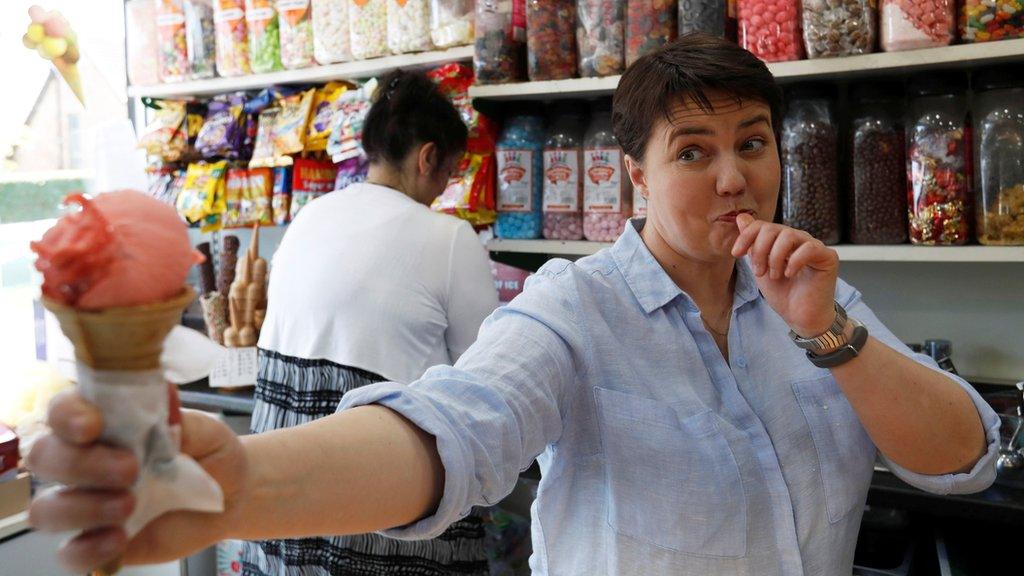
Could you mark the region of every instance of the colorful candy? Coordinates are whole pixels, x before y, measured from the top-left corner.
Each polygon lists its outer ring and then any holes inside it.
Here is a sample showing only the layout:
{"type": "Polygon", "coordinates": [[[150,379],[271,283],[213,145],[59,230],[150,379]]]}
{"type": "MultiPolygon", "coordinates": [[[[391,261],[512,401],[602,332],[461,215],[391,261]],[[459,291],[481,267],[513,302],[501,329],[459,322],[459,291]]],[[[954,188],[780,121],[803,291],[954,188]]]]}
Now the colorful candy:
{"type": "Polygon", "coordinates": [[[983,42],[1017,38],[1024,38],[1024,0],[964,0],[960,14],[960,34],[963,42],[983,42]]]}
{"type": "Polygon", "coordinates": [[[497,165],[497,217],[495,232],[499,238],[526,239],[540,238],[542,231],[543,157],[544,134],[541,118],[536,116],[517,116],[509,119],[496,147],[497,165]]]}
{"type": "Polygon", "coordinates": [[[429,27],[430,15],[430,8],[428,0],[388,0],[387,17],[387,23],[388,47],[391,52],[396,54],[425,51],[434,49],[429,27]]]}
{"type": "Polygon", "coordinates": [[[738,13],[739,41],[741,46],[766,62],[775,62],[797,60],[803,58],[803,45],[800,28],[799,0],[737,0],[738,13]]]}
{"type": "Polygon", "coordinates": [[[160,53],[158,44],[156,23],[157,19],[156,6],[152,0],[130,0],[125,4],[126,26],[126,35],[128,66],[128,75],[130,83],[134,85],[151,85],[160,82],[158,63],[160,53]]]}
{"type": "Polygon", "coordinates": [[[185,16],[182,0],[159,0],[157,11],[157,27],[158,31],[160,56],[158,61],[160,79],[164,82],[179,82],[188,78],[189,70],[187,36],[185,24],[185,16]]]}
{"type": "Polygon", "coordinates": [[[579,73],[581,77],[600,77],[621,74],[625,66],[625,0],[577,0],[577,38],[579,61],[579,73]]]}
{"type": "Polygon", "coordinates": [[[314,56],[317,62],[324,65],[348,60],[352,58],[350,43],[349,0],[312,0],[312,14],[314,49],[314,56]]]}
{"type": "Polygon", "coordinates": [[[568,240],[580,240],[583,236],[582,198],[583,193],[581,140],[578,133],[582,120],[579,116],[563,116],[558,120],[550,131],[543,150],[544,177],[543,184],[543,237],[547,239],[568,240]]]}
{"type": "Polygon", "coordinates": [[[281,57],[282,65],[288,69],[297,69],[311,66],[315,63],[314,56],[313,30],[310,6],[310,0],[278,0],[277,5],[280,26],[279,30],[281,57]]]}
{"type": "Polygon", "coordinates": [[[882,0],[880,28],[880,44],[884,51],[900,51],[949,45],[954,38],[955,8],[955,0],[882,0]]]}
{"type": "Polygon", "coordinates": [[[186,41],[189,64],[189,78],[194,79],[205,79],[215,76],[216,48],[216,37],[212,6],[209,0],[185,0],[183,6],[185,18],[186,41]]]}
{"type": "Polygon", "coordinates": [[[590,241],[613,242],[619,237],[632,213],[630,183],[625,171],[623,156],[612,131],[610,113],[602,111],[596,114],[585,137],[583,150],[584,206],[584,216],[583,229],[585,238],[590,241]]]}
{"type": "Polygon", "coordinates": [[[667,0],[628,0],[626,11],[626,66],[630,65],[642,56],[655,50],[676,38],[677,32],[677,12],[674,2],[667,0]]]}
{"type": "Polygon", "coordinates": [[[496,0],[478,0],[476,4],[475,38],[474,49],[474,70],[478,84],[497,84],[521,81],[525,78],[524,60],[525,14],[525,0],[500,1],[496,0]]]}
{"type": "Polygon", "coordinates": [[[249,74],[251,71],[249,57],[248,35],[245,17],[244,2],[240,0],[214,0],[214,18],[216,37],[216,66],[219,75],[227,77],[249,74]]]}
{"type": "Polygon", "coordinates": [[[722,37],[725,35],[727,7],[725,0],[679,0],[678,16],[679,20],[679,36],[693,32],[703,32],[722,37]]]}
{"type": "Polygon", "coordinates": [[[577,68],[575,33],[575,25],[576,13],[575,0],[528,0],[526,7],[527,37],[527,61],[528,77],[532,81],[574,78],[577,68]]]}
{"type": "Polygon", "coordinates": [[[432,42],[439,48],[446,48],[472,44],[474,40],[474,0],[430,0],[430,25],[432,42]]]}
{"type": "Polygon", "coordinates": [[[283,69],[280,51],[279,28],[279,18],[271,0],[246,0],[246,14],[251,64],[252,71],[256,73],[266,73],[283,69]]]}
{"type": "Polygon", "coordinates": [[[374,58],[386,55],[388,51],[387,22],[387,0],[350,0],[349,11],[350,39],[352,54],[355,59],[363,59],[374,58]]]}
{"type": "Polygon", "coordinates": [[[874,48],[876,33],[876,13],[873,0],[803,0],[803,35],[808,58],[856,55],[870,53],[874,48]]]}
{"type": "Polygon", "coordinates": [[[1024,82],[1018,74],[1013,81],[1014,69],[993,69],[988,79],[981,75],[975,76],[973,106],[975,150],[977,154],[974,164],[976,168],[978,242],[989,245],[1024,245],[1024,132],[1024,82]]]}
{"type": "Polygon", "coordinates": [[[942,105],[934,106],[923,100],[918,104],[915,124],[908,132],[908,163],[910,239],[913,244],[944,245],[964,245],[968,239],[970,183],[969,164],[969,143],[962,114],[953,115],[942,105]]]}

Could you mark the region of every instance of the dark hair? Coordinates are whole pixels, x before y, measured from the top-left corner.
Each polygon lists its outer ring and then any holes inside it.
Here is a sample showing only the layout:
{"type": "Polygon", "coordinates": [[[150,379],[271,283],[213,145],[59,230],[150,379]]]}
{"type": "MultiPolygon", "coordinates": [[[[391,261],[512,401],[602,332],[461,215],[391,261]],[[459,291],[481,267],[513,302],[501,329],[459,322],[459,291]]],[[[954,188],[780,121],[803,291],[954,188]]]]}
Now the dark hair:
{"type": "Polygon", "coordinates": [[[613,127],[616,138],[625,153],[638,160],[642,160],[654,125],[659,114],[671,121],[672,107],[688,96],[705,112],[713,112],[713,107],[706,94],[710,90],[723,92],[733,96],[738,100],[749,99],[762,101],[770,107],[773,128],[777,133],[780,125],[782,98],[781,92],[766,65],[752,54],[730,41],[704,33],[694,33],[686,35],[639,59],[627,69],[621,78],[613,98],[613,127]]]}
{"type": "Polygon", "coordinates": [[[464,151],[467,137],[467,129],[457,110],[451,102],[424,73],[394,70],[379,79],[378,87],[373,97],[373,103],[366,117],[363,129],[362,145],[370,161],[397,164],[403,161],[414,146],[432,142],[437,146],[439,167],[448,159],[464,151]]]}

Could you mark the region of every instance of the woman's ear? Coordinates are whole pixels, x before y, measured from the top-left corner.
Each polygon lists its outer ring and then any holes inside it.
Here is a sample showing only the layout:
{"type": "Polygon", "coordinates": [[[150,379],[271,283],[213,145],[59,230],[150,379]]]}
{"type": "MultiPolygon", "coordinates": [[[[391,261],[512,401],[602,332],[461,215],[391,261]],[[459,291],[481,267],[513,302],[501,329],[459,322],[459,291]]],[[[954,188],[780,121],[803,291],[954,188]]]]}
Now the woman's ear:
{"type": "Polygon", "coordinates": [[[647,186],[646,177],[642,163],[636,160],[627,154],[624,158],[627,173],[635,189],[639,190],[644,198],[648,198],[649,191],[647,186]]]}
{"type": "Polygon", "coordinates": [[[439,162],[437,146],[434,142],[427,142],[419,147],[417,161],[418,172],[420,176],[432,176],[439,167],[439,162]]]}

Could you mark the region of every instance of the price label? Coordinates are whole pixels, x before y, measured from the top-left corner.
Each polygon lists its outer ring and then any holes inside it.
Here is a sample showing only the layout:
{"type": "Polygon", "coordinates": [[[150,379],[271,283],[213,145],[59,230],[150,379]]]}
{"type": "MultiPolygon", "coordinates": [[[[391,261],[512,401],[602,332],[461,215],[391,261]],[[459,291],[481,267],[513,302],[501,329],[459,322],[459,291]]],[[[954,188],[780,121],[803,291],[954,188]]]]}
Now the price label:
{"type": "Polygon", "coordinates": [[[215,366],[209,377],[210,388],[251,386],[256,384],[258,364],[256,347],[245,347],[243,348],[227,348],[225,352],[215,366]]]}

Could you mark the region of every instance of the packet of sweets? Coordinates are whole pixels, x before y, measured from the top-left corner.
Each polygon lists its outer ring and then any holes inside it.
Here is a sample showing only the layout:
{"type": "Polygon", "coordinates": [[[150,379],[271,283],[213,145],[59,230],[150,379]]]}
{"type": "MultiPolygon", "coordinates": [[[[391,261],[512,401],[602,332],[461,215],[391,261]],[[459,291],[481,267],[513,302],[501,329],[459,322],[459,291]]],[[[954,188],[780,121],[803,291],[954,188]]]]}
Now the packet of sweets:
{"type": "Polygon", "coordinates": [[[305,144],[305,151],[321,151],[326,150],[331,131],[332,121],[338,108],[339,99],[350,88],[347,84],[339,82],[330,82],[316,91],[312,107],[311,117],[305,144]]]}
{"type": "Polygon", "coordinates": [[[249,163],[250,168],[267,167],[272,167],[275,159],[274,148],[273,135],[280,109],[275,107],[273,108],[268,108],[259,113],[255,141],[251,159],[249,163]]]}
{"type": "Polygon", "coordinates": [[[139,140],[138,147],[144,149],[148,155],[161,157],[164,161],[173,162],[180,159],[185,150],[186,142],[185,134],[186,106],[184,102],[176,101],[161,101],[156,107],[153,120],[146,128],[139,140]]]}
{"type": "Polygon", "coordinates": [[[191,224],[202,223],[203,231],[210,231],[220,228],[220,217],[226,210],[224,198],[224,184],[227,167],[227,162],[223,160],[215,163],[193,163],[188,166],[182,190],[178,197],[177,207],[180,214],[191,224]]]}
{"type": "Polygon", "coordinates": [[[342,190],[352,184],[363,182],[366,180],[368,169],[368,160],[364,157],[355,157],[344,161],[337,165],[337,174],[334,186],[334,190],[342,190]]]}
{"type": "Polygon", "coordinates": [[[242,206],[243,219],[250,224],[258,223],[262,226],[270,226],[274,224],[272,204],[273,192],[273,176],[271,168],[253,168],[248,171],[249,184],[247,188],[247,196],[243,199],[242,206]]]}
{"type": "Polygon", "coordinates": [[[292,194],[290,210],[290,217],[293,221],[301,209],[313,200],[333,190],[337,173],[337,169],[332,162],[302,158],[298,158],[294,160],[292,183],[292,194]]]}
{"type": "Polygon", "coordinates": [[[280,112],[277,118],[273,132],[274,149],[276,158],[276,164],[280,166],[292,165],[292,160],[290,155],[299,153],[303,151],[306,133],[310,117],[315,89],[311,89],[282,98],[279,102],[280,112]]]}
{"type": "Polygon", "coordinates": [[[273,221],[275,225],[282,226],[288,224],[290,220],[291,183],[291,166],[273,168],[272,207],[273,221]]]}
{"type": "Polygon", "coordinates": [[[243,136],[242,117],[243,106],[241,100],[235,96],[211,101],[208,106],[207,116],[196,140],[196,148],[204,158],[229,157],[233,156],[241,144],[243,136]]]}
{"type": "Polygon", "coordinates": [[[243,215],[243,204],[248,193],[248,187],[249,183],[248,172],[245,168],[229,168],[226,174],[225,197],[225,211],[223,219],[223,228],[230,228],[244,227],[250,224],[243,215]]]}

